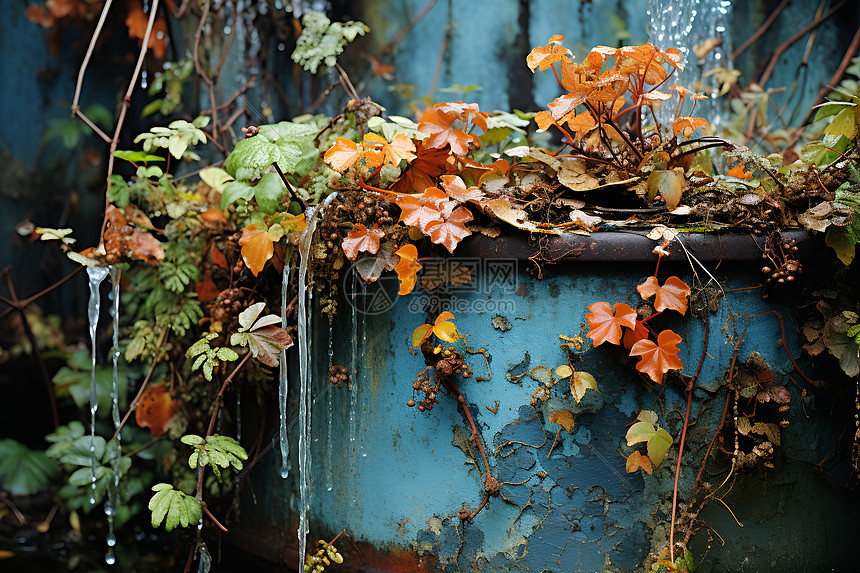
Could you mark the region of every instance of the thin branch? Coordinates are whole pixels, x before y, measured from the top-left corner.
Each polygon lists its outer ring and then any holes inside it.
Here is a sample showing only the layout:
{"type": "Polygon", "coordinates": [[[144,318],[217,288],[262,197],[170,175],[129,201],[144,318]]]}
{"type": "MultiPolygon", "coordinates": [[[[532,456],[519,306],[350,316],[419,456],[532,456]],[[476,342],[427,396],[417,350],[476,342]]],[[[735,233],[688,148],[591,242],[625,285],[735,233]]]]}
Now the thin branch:
{"type": "Polygon", "coordinates": [[[704,323],[704,339],[703,350],[696,371],[688,382],[685,390],[687,394],[686,412],[679,447],[678,457],[675,474],[672,503],[672,510],[670,526],[670,539],[669,543],[670,555],[670,561],[674,563],[674,533],[677,507],[678,485],[682,458],[691,410],[692,397],[692,393],[695,383],[699,376],[707,353],[709,338],[709,323],[708,316],[706,313],[704,323]]]}
{"type": "Polygon", "coordinates": [[[83,61],[79,70],[75,91],[71,107],[73,117],[79,113],[79,102],[84,76],[94,49],[96,43],[100,34],[110,8],[112,4],[112,0],[106,0],[83,61]]]}
{"type": "Polygon", "coordinates": [[[731,59],[735,60],[761,36],[768,29],[769,29],[773,22],[790,1],[791,0],[783,0],[774,10],[771,14],[758,29],[731,54],[731,59]]]}
{"type": "Polygon", "coordinates": [[[107,223],[107,208],[110,204],[109,194],[111,177],[113,172],[114,160],[114,154],[117,148],[119,138],[124,122],[127,111],[130,106],[131,96],[137,83],[137,79],[141,69],[147,50],[154,22],[158,9],[159,0],[153,0],[151,7],[146,29],[141,43],[141,47],[135,68],[133,72],[126,92],[123,99],[113,137],[110,143],[110,151],[108,159],[108,166],[106,179],[105,208],[105,214],[100,233],[100,242],[103,242],[103,238],[107,223]]]}
{"type": "MultiPolygon", "coordinates": [[[[826,101],[826,96],[831,90],[831,86],[836,86],[841,80],[850,64],[860,45],[860,28],[859,26],[836,71],[828,83],[822,86],[814,103],[809,109],[800,124],[800,126],[805,126],[811,117],[816,106],[826,101]]],[[[798,129],[789,146],[793,145],[798,139],[802,129],[798,129]]]]}
{"type": "Polygon", "coordinates": [[[220,522],[210,511],[207,506],[205,502],[201,502],[201,506],[204,512],[213,522],[220,530],[226,533],[228,532],[228,529],[223,525],[220,522]]]}
{"type": "Polygon", "coordinates": [[[809,24],[800,30],[775,49],[769,62],[766,68],[759,79],[758,84],[763,87],[772,74],[776,64],[784,52],[808,33],[816,28],[838,11],[845,4],[845,0],[842,0],[820,17],[814,20],[809,24]]]}
{"type": "MultiPolygon", "coordinates": [[[[130,416],[131,412],[135,410],[138,403],[150,380],[158,361],[157,358],[153,358],[150,368],[135,397],[129,405],[128,409],[114,433],[111,439],[116,439],[122,429],[130,416]]],[[[165,342],[169,329],[166,329],[162,335],[157,345],[160,348],[165,342]]]]}

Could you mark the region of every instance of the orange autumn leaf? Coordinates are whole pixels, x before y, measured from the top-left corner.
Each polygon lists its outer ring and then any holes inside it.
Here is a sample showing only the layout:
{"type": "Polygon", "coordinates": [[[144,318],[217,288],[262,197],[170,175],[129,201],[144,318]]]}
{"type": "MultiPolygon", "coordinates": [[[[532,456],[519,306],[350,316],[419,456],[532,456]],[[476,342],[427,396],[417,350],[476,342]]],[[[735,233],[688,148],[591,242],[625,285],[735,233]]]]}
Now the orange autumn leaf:
{"type": "Polygon", "coordinates": [[[586,336],[593,340],[593,345],[597,346],[605,342],[618,345],[622,334],[622,327],[635,328],[637,315],[635,310],[625,303],[616,303],[613,310],[608,303],[600,301],[586,307],[591,311],[585,315],[590,328],[586,336]]]}
{"type": "Polygon", "coordinates": [[[691,293],[690,287],[676,276],[672,276],[667,279],[663,286],[659,286],[657,278],[652,275],[643,283],[637,286],[637,290],[643,299],[647,299],[655,295],[654,307],[659,312],[669,309],[677,311],[682,314],[685,314],[688,306],[688,298],[691,293]]]}
{"type": "Polygon", "coordinates": [[[390,164],[399,167],[403,160],[409,162],[416,158],[416,148],[413,140],[406,135],[401,133],[394,137],[390,144],[382,137],[374,133],[368,133],[364,138],[364,142],[370,146],[376,147],[382,152],[381,161],[385,164],[390,164]]]}
{"type": "Polygon", "coordinates": [[[674,134],[677,138],[678,135],[683,133],[684,137],[690,137],[695,129],[709,126],[709,124],[704,118],[690,117],[681,117],[673,122],[672,126],[674,134]]]}
{"type": "Polygon", "coordinates": [[[359,252],[367,252],[374,255],[378,250],[380,245],[380,239],[384,237],[384,232],[378,228],[378,223],[374,223],[373,229],[367,229],[366,226],[360,223],[356,223],[354,227],[348,234],[342,243],[342,247],[345,254],[350,260],[355,260],[359,252]]]}
{"type": "Polygon", "coordinates": [[[424,233],[429,234],[427,227],[431,222],[441,220],[447,213],[451,213],[456,203],[450,200],[445,192],[435,187],[429,187],[420,195],[403,195],[395,198],[395,202],[401,210],[401,215],[399,220],[412,227],[416,227],[424,233]]]}
{"type": "Polygon", "coordinates": [[[357,161],[361,156],[364,150],[356,143],[340,136],[335,143],[324,155],[324,160],[333,169],[341,173],[345,171],[357,161]]]}
{"type": "Polygon", "coordinates": [[[480,140],[476,134],[453,127],[457,121],[467,125],[471,122],[485,131],[487,113],[478,111],[478,104],[466,104],[460,101],[439,104],[435,104],[433,108],[428,108],[422,116],[417,129],[428,136],[423,142],[424,146],[430,148],[443,148],[449,144],[452,153],[458,156],[464,156],[470,152],[469,146],[481,147],[480,140]]]}
{"type": "Polygon", "coordinates": [[[422,265],[417,262],[418,255],[416,245],[408,243],[394,253],[399,256],[400,260],[397,264],[394,269],[397,274],[400,281],[400,288],[397,295],[404,295],[408,294],[414,289],[417,278],[417,272],[422,269],[422,265]]]}
{"type": "Polygon", "coordinates": [[[464,207],[458,207],[449,215],[445,216],[441,219],[434,220],[427,224],[426,228],[426,232],[430,237],[433,243],[441,244],[447,248],[452,254],[456,246],[462,239],[472,233],[465,227],[465,223],[473,219],[471,212],[464,207]]]}
{"type": "Polygon", "coordinates": [[[167,430],[171,421],[178,412],[182,405],[182,400],[173,400],[166,385],[160,384],[148,386],[139,400],[135,410],[135,420],[140,427],[149,427],[153,439],[160,438],[167,430]]]}
{"type": "Polygon", "coordinates": [[[449,197],[460,203],[464,203],[470,201],[477,204],[480,200],[484,199],[484,194],[479,188],[475,186],[467,188],[462,178],[456,175],[443,175],[441,178],[441,185],[449,197]]]}
{"type": "Polygon", "coordinates": [[[645,325],[641,322],[637,320],[636,325],[633,329],[629,329],[625,330],[622,341],[622,345],[627,349],[630,350],[636,342],[648,338],[648,331],[645,325]]]}
{"type": "Polygon", "coordinates": [[[255,277],[263,268],[268,260],[272,258],[274,251],[273,241],[266,229],[259,228],[255,223],[244,228],[239,242],[243,259],[255,277]]]}
{"type": "Polygon", "coordinates": [[[453,322],[455,317],[450,311],[444,311],[437,317],[431,330],[432,333],[440,339],[446,342],[452,343],[459,339],[460,336],[453,322]]]}
{"type": "Polygon", "coordinates": [[[216,265],[226,270],[230,270],[225,256],[223,252],[217,248],[217,247],[213,241],[212,245],[211,254],[212,262],[216,265]]]}
{"type": "Polygon", "coordinates": [[[659,333],[656,343],[648,339],[642,340],[633,345],[630,351],[630,356],[641,356],[641,360],[636,366],[637,370],[646,374],[656,383],[661,384],[664,375],[668,370],[683,369],[683,363],[677,356],[679,352],[677,345],[682,341],[681,337],[671,330],[665,330],[659,333]]]}
{"type": "Polygon", "coordinates": [[[529,53],[526,59],[529,68],[533,73],[536,67],[541,71],[548,69],[554,63],[558,61],[569,57],[569,51],[565,48],[555,43],[564,41],[566,37],[556,34],[551,37],[547,45],[536,47],[529,53]]]}
{"type": "Polygon", "coordinates": [[[111,204],[107,206],[106,213],[107,225],[103,236],[106,255],[115,261],[133,258],[143,260],[153,265],[165,257],[163,248],[158,240],[148,232],[140,228],[132,227],[123,212],[111,204]]]}
{"type": "Polygon", "coordinates": [[[202,302],[208,302],[217,298],[221,291],[217,287],[212,279],[210,274],[207,271],[202,281],[196,283],[195,289],[197,293],[198,300],[202,302]]]}
{"type": "Polygon", "coordinates": [[[426,189],[435,186],[435,178],[442,174],[458,172],[457,162],[445,149],[431,148],[421,144],[416,148],[416,157],[406,168],[404,173],[390,189],[400,193],[422,192],[426,189]]]}
{"type": "Polygon", "coordinates": [[[552,423],[556,423],[562,426],[569,433],[571,433],[575,422],[572,413],[566,410],[557,410],[548,416],[548,421],[552,423]]]}
{"type": "Polygon", "coordinates": [[[753,173],[745,171],[743,165],[739,165],[730,169],[727,173],[728,176],[735,177],[743,179],[750,179],[753,173]]]}
{"type": "Polygon", "coordinates": [[[641,468],[644,471],[651,475],[653,470],[651,461],[647,456],[643,456],[638,450],[634,450],[626,460],[626,473],[632,473],[641,468]]]}
{"type": "MultiPolygon", "coordinates": [[[[128,33],[130,38],[135,38],[142,41],[148,24],[149,14],[144,12],[140,2],[136,0],[132,0],[128,5],[128,12],[125,23],[128,28],[128,33]]],[[[159,61],[163,61],[165,56],[167,33],[166,23],[163,17],[159,16],[155,20],[149,37],[148,48],[152,49],[154,55],[159,61]]]]}

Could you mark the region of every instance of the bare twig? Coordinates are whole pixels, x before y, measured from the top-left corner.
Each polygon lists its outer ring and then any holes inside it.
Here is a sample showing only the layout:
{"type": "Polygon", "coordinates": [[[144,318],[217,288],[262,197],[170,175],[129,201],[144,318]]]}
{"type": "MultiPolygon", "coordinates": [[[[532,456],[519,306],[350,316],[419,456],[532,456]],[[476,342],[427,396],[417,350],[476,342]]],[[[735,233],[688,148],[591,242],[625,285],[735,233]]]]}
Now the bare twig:
{"type": "Polygon", "coordinates": [[[809,24],[801,29],[782,44],[775,49],[767,66],[759,79],[758,84],[763,87],[771,75],[777,62],[785,51],[811,31],[815,29],[839,10],[845,4],[845,0],[842,0],[820,17],[815,19],[809,24]]]}
{"type": "Polygon", "coordinates": [[[669,543],[670,555],[670,559],[674,564],[674,533],[677,507],[678,485],[682,458],[691,410],[692,396],[692,392],[696,381],[701,371],[707,353],[709,337],[709,323],[708,316],[706,313],[704,323],[704,340],[703,349],[698,366],[692,377],[688,382],[685,389],[687,396],[686,412],[680,442],[674,482],[670,528],[670,539],[669,543]]]}
{"type": "MultiPolygon", "coordinates": [[[[84,76],[94,49],[96,43],[103,27],[108,13],[112,4],[112,0],[106,0],[95,29],[83,61],[79,70],[75,91],[71,107],[73,117],[79,113],[79,102],[84,76]]],[[[108,138],[106,141],[110,141],[108,138]]]]}
{"type": "Polygon", "coordinates": [[[114,162],[114,156],[127,111],[130,107],[131,97],[135,87],[148,47],[150,37],[158,9],[159,0],[153,0],[151,7],[146,29],[141,43],[141,47],[135,68],[133,72],[126,92],[123,98],[113,137],[110,143],[110,151],[108,159],[108,166],[106,179],[105,208],[105,214],[100,233],[100,243],[104,240],[103,236],[107,223],[107,208],[110,203],[109,194],[111,175],[112,177],[114,162]]]}
{"type": "Polygon", "coordinates": [[[735,60],[760,37],[769,29],[777,17],[790,1],[791,0],[783,0],[773,11],[770,15],[756,31],[750,37],[734,50],[730,56],[732,60],[735,60]]]}
{"type": "Polygon", "coordinates": [[[220,530],[226,533],[228,532],[228,529],[222,524],[220,522],[210,511],[207,506],[206,502],[201,502],[201,506],[204,512],[213,522],[220,530]]]}
{"type": "MultiPolygon", "coordinates": [[[[150,368],[139,389],[137,394],[130,404],[127,411],[116,430],[111,439],[115,439],[119,434],[130,416],[131,412],[135,410],[137,405],[149,382],[156,366],[158,361],[157,358],[153,358],[150,368]]],[[[157,345],[160,348],[165,342],[169,329],[167,329],[161,336],[157,345]]]]}

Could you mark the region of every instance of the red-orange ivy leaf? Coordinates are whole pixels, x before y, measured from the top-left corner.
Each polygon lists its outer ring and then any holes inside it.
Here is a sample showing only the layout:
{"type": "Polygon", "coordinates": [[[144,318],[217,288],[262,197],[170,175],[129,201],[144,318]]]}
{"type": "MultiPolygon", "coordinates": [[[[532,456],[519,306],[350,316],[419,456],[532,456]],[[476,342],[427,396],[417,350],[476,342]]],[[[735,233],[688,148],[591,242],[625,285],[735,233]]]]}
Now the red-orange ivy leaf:
{"type": "Polygon", "coordinates": [[[637,315],[635,310],[625,303],[616,303],[613,310],[607,302],[599,301],[587,307],[591,312],[585,315],[590,328],[586,336],[593,340],[593,345],[597,346],[605,342],[618,345],[622,334],[622,327],[635,328],[637,315]]]}
{"type": "Polygon", "coordinates": [[[344,252],[350,260],[355,260],[359,252],[366,252],[374,254],[378,251],[380,244],[380,239],[384,237],[384,232],[378,228],[378,224],[376,222],[372,229],[367,229],[366,226],[360,223],[356,223],[354,227],[343,241],[342,246],[344,252]]]}
{"type": "Polygon", "coordinates": [[[428,223],[426,230],[430,237],[432,242],[443,245],[453,254],[455,247],[462,239],[472,233],[465,227],[465,223],[473,219],[471,212],[464,207],[458,207],[449,215],[440,220],[435,220],[428,223]]]}
{"type": "Polygon", "coordinates": [[[480,141],[477,135],[457,128],[455,124],[458,120],[467,126],[470,122],[484,131],[487,129],[485,119],[488,114],[478,111],[478,104],[466,104],[460,101],[437,104],[425,111],[418,126],[418,130],[428,135],[423,143],[426,148],[442,148],[449,144],[453,154],[463,156],[469,153],[469,144],[480,148],[480,141]]]}
{"type": "Polygon", "coordinates": [[[641,360],[636,366],[637,370],[646,374],[656,383],[661,384],[665,373],[669,370],[684,368],[682,362],[678,357],[679,350],[677,346],[683,339],[671,330],[665,330],[659,333],[656,343],[649,339],[642,340],[633,345],[630,351],[630,356],[641,356],[641,360]]]}
{"type": "Polygon", "coordinates": [[[637,290],[643,299],[647,299],[655,295],[654,307],[659,312],[669,309],[685,314],[688,306],[688,298],[691,293],[690,287],[684,282],[676,276],[672,276],[667,279],[663,286],[659,286],[657,278],[652,275],[643,283],[637,286],[637,290]]]}

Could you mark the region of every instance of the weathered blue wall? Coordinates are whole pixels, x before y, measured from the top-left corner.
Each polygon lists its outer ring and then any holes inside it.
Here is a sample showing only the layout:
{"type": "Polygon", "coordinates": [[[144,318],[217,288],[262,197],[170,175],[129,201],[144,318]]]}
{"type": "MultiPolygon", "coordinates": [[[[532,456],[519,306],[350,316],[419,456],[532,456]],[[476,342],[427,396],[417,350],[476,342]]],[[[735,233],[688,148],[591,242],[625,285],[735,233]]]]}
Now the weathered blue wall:
{"type": "MultiPolygon", "coordinates": [[[[488,283],[487,262],[475,262],[484,271],[448,300],[470,348],[487,348],[493,381],[456,380],[469,402],[486,444],[493,475],[500,481],[502,498],[493,498],[472,524],[462,526],[456,514],[465,501],[473,510],[483,498],[482,483],[472,461],[480,455],[467,441],[469,430],[455,400],[443,390],[431,413],[407,407],[416,374],[424,368],[423,358],[409,351],[412,330],[426,320],[421,292],[397,299],[393,276],[381,291],[369,286],[353,325],[346,301],[333,331],[333,361],[355,371],[353,390],[326,385],[326,321],[316,323],[311,518],[310,543],[345,529],[351,537],[380,550],[401,550],[422,556],[431,571],[598,571],[610,564],[618,570],[634,570],[652,550],[665,546],[673,480],[686,399],[677,378],[651,389],[614,348],[589,349],[575,366],[596,376],[600,392],[589,391],[579,405],[573,400],[564,381],[554,387],[551,399],[533,411],[528,402],[539,384],[527,375],[514,384],[504,376],[529,353],[531,368],[542,364],[551,370],[567,361],[557,335],[578,336],[584,327],[586,306],[599,300],[636,304],[635,286],[653,272],[653,264],[568,264],[550,269],[542,280],[531,279],[521,265],[514,284],[488,283]],[[626,431],[640,409],[654,409],[676,442],[652,477],[625,473],[626,431]],[[563,408],[577,418],[572,434],[563,431],[550,455],[557,426],[546,422],[548,414],[563,408]],[[499,313],[513,324],[509,332],[496,331],[491,321],[499,313]],[[497,413],[487,410],[499,400],[497,413]]],[[[773,313],[751,319],[738,355],[741,362],[754,350],[760,353],[792,395],[790,424],[774,457],[775,469],[739,472],[724,500],[745,527],[739,528],[721,505],[713,500],[701,518],[727,542],[724,547],[703,529],[692,544],[701,571],[810,571],[844,567],[853,559],[844,534],[860,505],[856,494],[835,488],[803,461],[820,461],[835,443],[845,420],[835,420],[786,376],[801,383],[779,341],[780,324],[773,313]]],[[[799,356],[799,343],[786,309],[765,303],[756,289],[731,292],[710,321],[709,351],[696,386],[678,499],[685,503],[707,446],[717,428],[725,400],[725,376],[733,352],[726,336],[737,336],[745,321],[727,322],[731,314],[759,315],[775,308],[787,314],[789,348],[799,356]]],[[[267,504],[249,511],[269,518],[291,538],[298,500],[289,481],[278,482],[275,456],[270,456],[267,469],[257,471],[255,491],[267,504]]],[[[704,325],[691,319],[665,322],[684,338],[680,355],[687,375],[693,374],[702,352],[704,325]]],[[[715,275],[726,290],[756,284],[758,267],[752,264],[723,265],[715,275]]],[[[729,468],[717,444],[704,479],[717,486],[729,468]]],[[[486,377],[486,367],[480,354],[467,357],[475,377],[486,377]]],[[[692,284],[688,269],[663,265],[661,278],[673,272],[692,284]]],[[[352,553],[348,567],[361,567],[360,555],[352,553]]],[[[828,471],[845,466],[845,458],[838,456],[828,471]]],[[[730,430],[725,447],[734,449],[730,430]]]]}

